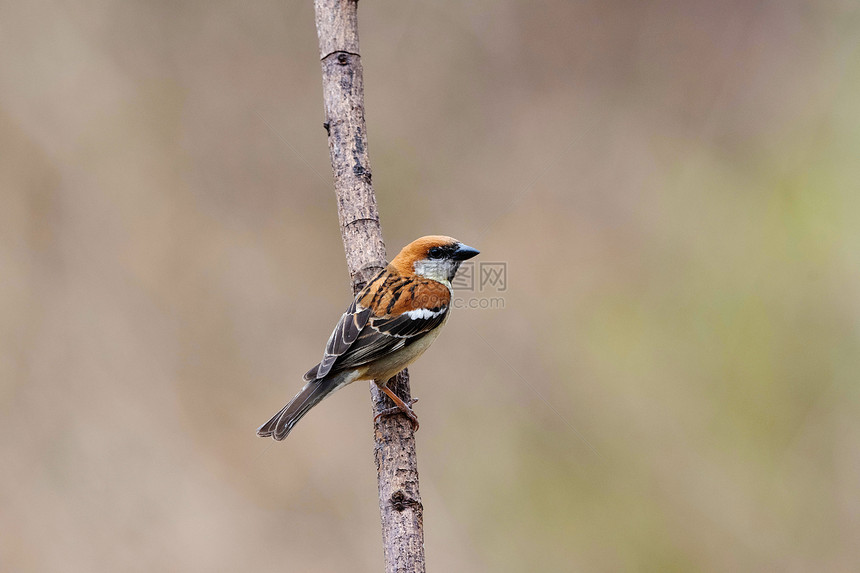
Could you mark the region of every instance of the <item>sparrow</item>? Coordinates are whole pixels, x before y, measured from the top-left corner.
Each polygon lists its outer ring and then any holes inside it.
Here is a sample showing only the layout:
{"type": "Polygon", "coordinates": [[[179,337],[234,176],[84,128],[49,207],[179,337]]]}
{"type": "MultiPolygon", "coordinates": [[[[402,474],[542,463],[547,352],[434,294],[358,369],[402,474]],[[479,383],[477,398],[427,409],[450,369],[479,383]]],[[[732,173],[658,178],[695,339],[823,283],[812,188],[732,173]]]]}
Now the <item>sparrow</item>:
{"type": "Polygon", "coordinates": [[[283,440],[302,417],[314,406],[333,392],[357,380],[373,380],[397,407],[381,413],[377,417],[400,411],[406,415],[417,431],[419,421],[410,406],[396,395],[387,385],[390,379],[421,356],[437,337],[448,318],[452,294],[451,282],[462,262],[477,255],[479,251],[447,236],[425,236],[410,243],[358,293],[335,327],[327,343],[322,361],[304,375],[305,385],[287,405],[256,431],[258,436],[283,440]]]}

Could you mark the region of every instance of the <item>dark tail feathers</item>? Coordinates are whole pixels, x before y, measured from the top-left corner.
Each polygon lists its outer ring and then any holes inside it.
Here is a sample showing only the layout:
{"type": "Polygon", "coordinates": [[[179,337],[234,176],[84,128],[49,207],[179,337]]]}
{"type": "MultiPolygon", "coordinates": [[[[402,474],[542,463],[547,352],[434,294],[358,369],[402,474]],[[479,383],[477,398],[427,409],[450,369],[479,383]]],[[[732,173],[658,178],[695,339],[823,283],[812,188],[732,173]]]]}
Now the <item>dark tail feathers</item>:
{"type": "Polygon", "coordinates": [[[257,430],[257,435],[261,437],[271,437],[275,440],[283,440],[289,433],[298,421],[314,406],[339,387],[343,381],[343,375],[336,375],[325,379],[309,381],[296,396],[279,412],[257,430]]]}

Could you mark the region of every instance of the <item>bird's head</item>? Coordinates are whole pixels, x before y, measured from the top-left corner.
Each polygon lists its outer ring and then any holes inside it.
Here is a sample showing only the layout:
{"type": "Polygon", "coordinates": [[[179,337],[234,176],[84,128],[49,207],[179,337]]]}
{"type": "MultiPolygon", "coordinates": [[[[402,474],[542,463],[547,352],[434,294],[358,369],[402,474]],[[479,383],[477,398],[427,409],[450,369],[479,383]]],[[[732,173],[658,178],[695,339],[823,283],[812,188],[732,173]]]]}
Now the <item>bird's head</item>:
{"type": "Polygon", "coordinates": [[[420,238],[403,248],[391,264],[397,271],[404,275],[417,275],[446,284],[449,284],[454,277],[462,261],[469,259],[477,255],[479,251],[460,242],[450,237],[433,235],[420,238]]]}

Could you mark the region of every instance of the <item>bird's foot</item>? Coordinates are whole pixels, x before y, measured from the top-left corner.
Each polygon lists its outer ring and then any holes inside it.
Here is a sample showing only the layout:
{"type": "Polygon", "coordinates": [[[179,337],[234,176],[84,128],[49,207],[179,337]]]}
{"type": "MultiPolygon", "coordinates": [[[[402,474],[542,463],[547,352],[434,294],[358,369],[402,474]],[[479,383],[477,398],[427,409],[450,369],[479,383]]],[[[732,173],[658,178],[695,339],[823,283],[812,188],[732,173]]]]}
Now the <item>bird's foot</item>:
{"type": "Polygon", "coordinates": [[[413,427],[413,432],[418,430],[419,426],[418,418],[414,411],[411,408],[412,405],[418,402],[418,398],[410,398],[408,403],[401,400],[396,406],[386,409],[378,413],[374,418],[374,422],[380,418],[403,413],[410,421],[413,427]]]}

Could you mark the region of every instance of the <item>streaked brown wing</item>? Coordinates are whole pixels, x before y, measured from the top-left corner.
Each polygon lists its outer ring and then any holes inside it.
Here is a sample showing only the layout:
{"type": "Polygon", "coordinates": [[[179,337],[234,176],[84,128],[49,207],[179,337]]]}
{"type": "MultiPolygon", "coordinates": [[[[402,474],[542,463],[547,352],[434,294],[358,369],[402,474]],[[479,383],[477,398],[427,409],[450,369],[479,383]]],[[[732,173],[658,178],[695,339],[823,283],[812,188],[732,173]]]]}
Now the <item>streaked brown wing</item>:
{"type": "Polygon", "coordinates": [[[372,317],[347,352],[338,357],[333,367],[337,371],[358,367],[370,363],[419,340],[429,332],[443,323],[447,312],[447,306],[431,311],[408,313],[395,317],[372,317]]]}
{"type": "Polygon", "coordinates": [[[403,276],[389,266],[368,282],[339,321],[327,344],[323,359],[318,365],[308,371],[303,378],[307,381],[323,378],[330,373],[361,366],[369,363],[414,342],[443,322],[447,312],[451,294],[447,287],[435,281],[403,276]],[[436,307],[429,310],[426,306],[436,307]]]}
{"type": "Polygon", "coordinates": [[[305,381],[309,381],[325,377],[331,370],[338,357],[346,353],[359,337],[371,314],[370,309],[363,308],[354,301],[343,315],[331,335],[327,343],[323,359],[320,363],[308,371],[304,376],[305,381]]]}
{"type": "Polygon", "coordinates": [[[439,308],[418,310],[405,313],[395,317],[370,318],[370,326],[381,333],[396,337],[410,338],[430,331],[443,323],[448,311],[444,306],[439,308]]]}

